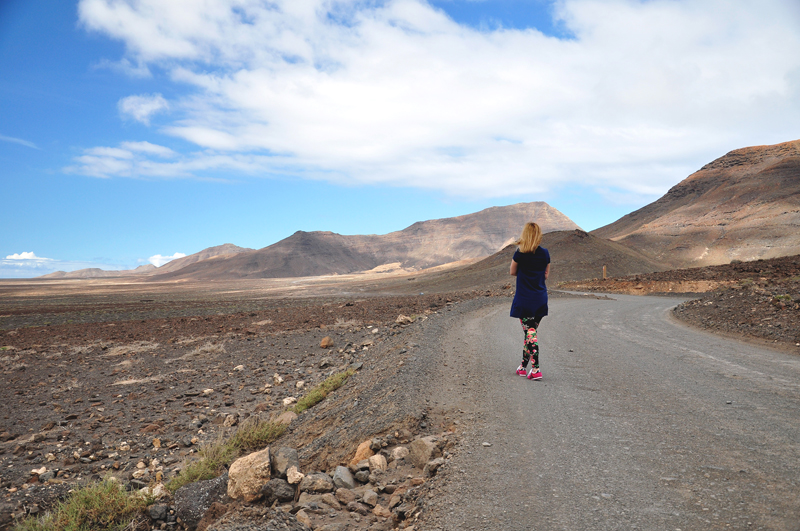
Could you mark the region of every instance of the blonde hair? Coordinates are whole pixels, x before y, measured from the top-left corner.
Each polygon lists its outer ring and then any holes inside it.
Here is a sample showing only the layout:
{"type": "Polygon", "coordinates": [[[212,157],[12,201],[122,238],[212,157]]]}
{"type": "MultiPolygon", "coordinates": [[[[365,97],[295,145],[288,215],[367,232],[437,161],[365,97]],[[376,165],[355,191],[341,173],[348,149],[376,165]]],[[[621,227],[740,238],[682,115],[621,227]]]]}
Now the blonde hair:
{"type": "Polygon", "coordinates": [[[519,247],[520,252],[527,253],[535,252],[539,246],[542,238],[542,231],[538,224],[531,222],[525,224],[522,233],[522,235],[516,243],[519,247]]]}

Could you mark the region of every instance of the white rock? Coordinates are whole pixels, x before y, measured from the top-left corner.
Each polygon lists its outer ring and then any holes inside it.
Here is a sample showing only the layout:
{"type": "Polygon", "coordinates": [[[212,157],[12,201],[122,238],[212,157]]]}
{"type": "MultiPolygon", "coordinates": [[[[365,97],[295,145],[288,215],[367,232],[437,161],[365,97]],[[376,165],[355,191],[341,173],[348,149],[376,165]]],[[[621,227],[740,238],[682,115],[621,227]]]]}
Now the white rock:
{"type": "Polygon", "coordinates": [[[244,369],[244,365],[238,365],[232,369],[235,371],[243,371],[244,369]]]}
{"type": "Polygon", "coordinates": [[[273,376],[273,381],[275,385],[280,385],[284,380],[278,373],[274,373],[273,376]]]}
{"type": "Polygon", "coordinates": [[[261,487],[269,481],[271,477],[270,448],[268,447],[261,451],[250,454],[237,460],[230,466],[227,490],[228,496],[234,499],[242,498],[248,503],[259,497],[261,487]]]}
{"type": "Polygon", "coordinates": [[[384,472],[387,468],[387,462],[385,457],[381,454],[377,454],[369,457],[369,465],[370,471],[379,470],[384,472]]]}
{"type": "Polygon", "coordinates": [[[304,387],[305,383],[305,382],[301,380],[296,383],[296,387],[297,389],[301,389],[304,387]]]}
{"type": "Polygon", "coordinates": [[[391,452],[392,458],[396,460],[402,459],[408,456],[410,452],[407,447],[403,446],[398,446],[393,448],[391,452]]]}
{"type": "Polygon", "coordinates": [[[288,483],[292,484],[296,484],[300,483],[305,476],[303,473],[298,470],[296,466],[292,466],[287,469],[287,479],[288,483]]]}
{"type": "Polygon", "coordinates": [[[31,472],[31,474],[36,475],[41,475],[48,471],[47,470],[46,467],[42,467],[38,469],[33,469],[31,472]]]}
{"type": "Polygon", "coordinates": [[[204,389],[203,392],[204,395],[209,395],[214,393],[214,389],[208,388],[209,389],[204,389]]]}
{"type": "Polygon", "coordinates": [[[283,406],[288,406],[297,402],[297,399],[294,397],[288,397],[283,399],[283,406]]]}

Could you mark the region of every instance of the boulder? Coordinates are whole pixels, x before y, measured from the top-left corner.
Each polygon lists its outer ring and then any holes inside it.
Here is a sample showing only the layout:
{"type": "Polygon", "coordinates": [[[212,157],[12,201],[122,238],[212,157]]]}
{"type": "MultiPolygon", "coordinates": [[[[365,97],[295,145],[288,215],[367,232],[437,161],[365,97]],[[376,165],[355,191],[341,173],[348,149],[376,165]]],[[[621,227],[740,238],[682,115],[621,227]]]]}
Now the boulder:
{"type": "Polygon", "coordinates": [[[313,473],[305,476],[299,486],[300,492],[318,493],[331,492],[334,490],[335,486],[331,477],[324,473],[313,473]]]}
{"type": "Polygon", "coordinates": [[[305,476],[302,472],[300,472],[296,466],[290,466],[287,471],[287,481],[293,485],[297,484],[301,482],[305,476]]]}
{"type": "Polygon", "coordinates": [[[327,336],[321,340],[320,345],[321,348],[326,349],[331,347],[335,344],[334,343],[331,337],[327,336]]]}
{"type": "Polygon", "coordinates": [[[271,479],[271,471],[270,450],[268,446],[263,450],[248,455],[238,459],[231,465],[228,473],[229,477],[227,492],[229,497],[236,499],[243,499],[247,502],[251,502],[260,496],[262,486],[271,479]]]}
{"type": "Polygon", "coordinates": [[[385,471],[387,468],[387,462],[385,457],[381,454],[377,454],[369,457],[369,468],[371,472],[376,471],[374,470],[385,471]]]}
{"type": "Polygon", "coordinates": [[[391,457],[395,460],[403,459],[407,457],[410,453],[408,448],[403,446],[397,446],[391,450],[391,457]]]}
{"type": "Polygon", "coordinates": [[[345,505],[358,499],[358,495],[352,490],[345,488],[340,488],[336,490],[335,495],[338,501],[345,505]]]}
{"type": "Polygon", "coordinates": [[[357,465],[361,461],[368,458],[374,454],[371,448],[372,440],[368,440],[363,442],[359,445],[357,449],[354,458],[350,462],[351,465],[357,465]]]}
{"type": "Polygon", "coordinates": [[[378,496],[376,492],[368,488],[364,493],[362,497],[362,502],[367,505],[371,507],[375,507],[378,501],[378,496]]]}
{"type": "Polygon", "coordinates": [[[181,519],[185,527],[190,530],[194,530],[199,522],[214,502],[225,503],[229,501],[227,494],[228,473],[211,480],[194,482],[179,488],[174,495],[174,503],[177,517],[181,519]]]}
{"type": "Polygon", "coordinates": [[[270,506],[276,501],[283,502],[293,501],[295,496],[295,488],[286,481],[286,480],[278,478],[273,478],[261,487],[261,496],[265,505],[270,506]]]}
{"type": "Polygon", "coordinates": [[[427,477],[433,477],[441,466],[445,463],[445,458],[440,457],[430,461],[426,463],[423,469],[423,474],[427,477]]]}
{"type": "Polygon", "coordinates": [[[280,447],[272,454],[272,472],[277,477],[286,478],[288,469],[293,466],[298,470],[300,469],[299,459],[297,450],[287,447],[280,447]]]}
{"type": "Polygon", "coordinates": [[[430,436],[416,439],[409,445],[409,453],[412,463],[419,468],[423,468],[425,464],[434,459],[441,456],[441,451],[438,446],[436,437],[430,436]]]}
{"type": "Polygon", "coordinates": [[[333,476],[333,481],[334,485],[338,488],[351,489],[355,489],[355,481],[350,471],[347,467],[341,466],[337,466],[333,476]]]}

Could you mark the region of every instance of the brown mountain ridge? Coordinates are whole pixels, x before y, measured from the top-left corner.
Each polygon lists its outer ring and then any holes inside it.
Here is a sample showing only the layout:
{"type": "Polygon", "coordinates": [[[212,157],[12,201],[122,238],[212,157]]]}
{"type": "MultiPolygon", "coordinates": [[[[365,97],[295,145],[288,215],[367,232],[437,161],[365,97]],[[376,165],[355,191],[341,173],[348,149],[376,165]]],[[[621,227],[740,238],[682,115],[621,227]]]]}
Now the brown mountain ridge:
{"type": "Polygon", "coordinates": [[[191,264],[176,271],[151,277],[153,281],[182,279],[203,280],[223,280],[253,278],[278,278],[343,274],[370,270],[382,265],[393,264],[412,270],[428,268],[448,263],[488,256],[504,247],[518,237],[524,223],[533,220],[540,224],[544,232],[579,229],[577,225],[559,211],[543,202],[532,202],[500,207],[493,207],[468,215],[417,222],[403,230],[381,235],[342,235],[331,232],[307,232],[299,231],[287,238],[262,249],[207,260],[191,264]]]}
{"type": "Polygon", "coordinates": [[[800,140],[770,146],[757,146],[734,150],[708,164],[676,185],[657,201],[625,216],[611,224],[592,231],[593,235],[611,240],[637,250],[652,260],[672,268],[680,268],[724,264],[737,260],[746,261],[800,254],[800,140]]]}

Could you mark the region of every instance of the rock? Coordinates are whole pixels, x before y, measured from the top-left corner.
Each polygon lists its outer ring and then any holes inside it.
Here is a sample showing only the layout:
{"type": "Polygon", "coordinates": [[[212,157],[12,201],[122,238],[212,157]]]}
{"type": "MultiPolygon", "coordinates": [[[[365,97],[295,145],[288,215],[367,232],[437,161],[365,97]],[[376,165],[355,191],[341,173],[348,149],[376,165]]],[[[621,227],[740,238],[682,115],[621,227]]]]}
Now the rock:
{"type": "Polygon", "coordinates": [[[392,515],[391,511],[387,508],[384,507],[379,504],[377,504],[374,508],[372,512],[374,515],[385,518],[390,518],[392,515]]]}
{"type": "Polygon", "coordinates": [[[368,440],[361,443],[357,448],[356,453],[354,457],[350,462],[351,465],[357,465],[359,462],[372,456],[374,453],[371,449],[371,440],[368,440]]]}
{"type": "Polygon", "coordinates": [[[283,405],[284,407],[288,406],[297,402],[297,398],[295,397],[287,397],[282,400],[283,405]]]}
{"type": "Polygon", "coordinates": [[[319,364],[320,369],[321,368],[325,368],[332,365],[332,360],[328,357],[323,357],[319,364]]]}
{"type": "Polygon", "coordinates": [[[387,462],[385,457],[381,454],[375,454],[369,458],[369,470],[373,473],[375,470],[384,471],[387,469],[387,462]]]}
{"type": "Polygon", "coordinates": [[[336,490],[335,495],[338,501],[345,505],[358,499],[358,495],[350,489],[344,488],[340,488],[336,490]]]}
{"type": "Polygon", "coordinates": [[[403,325],[407,325],[413,323],[414,321],[415,320],[410,317],[400,314],[397,318],[395,322],[395,323],[403,325]]]}
{"type": "Polygon", "coordinates": [[[403,459],[408,456],[410,452],[408,448],[403,446],[398,446],[393,448],[391,452],[391,457],[395,460],[403,459]]]}
{"type": "Polygon", "coordinates": [[[297,414],[291,411],[286,411],[277,417],[275,421],[277,423],[287,425],[291,424],[298,416],[297,414]]]}
{"type": "Polygon", "coordinates": [[[333,493],[324,493],[321,498],[324,503],[329,506],[335,509],[341,509],[341,506],[338,500],[333,493]]]}
{"type": "Polygon", "coordinates": [[[324,473],[313,473],[305,476],[300,483],[299,488],[301,492],[319,493],[330,492],[334,490],[334,484],[331,477],[324,473]]]}
{"type": "Polygon", "coordinates": [[[445,459],[441,457],[434,459],[425,464],[423,471],[423,474],[427,477],[433,477],[441,466],[445,463],[445,459]]]}
{"type": "Polygon", "coordinates": [[[234,499],[242,498],[248,503],[260,497],[261,488],[271,477],[270,449],[268,447],[258,452],[255,452],[234,461],[229,470],[228,496],[234,499]]]}
{"type": "Polygon", "coordinates": [[[333,482],[335,486],[339,488],[350,489],[355,489],[355,481],[350,471],[347,467],[341,466],[337,466],[334,473],[333,478],[333,482]]]}
{"type": "Polygon", "coordinates": [[[354,478],[361,483],[368,483],[370,474],[369,470],[360,470],[354,474],[354,478]]]}
{"type": "Polygon", "coordinates": [[[226,427],[232,427],[237,425],[238,423],[238,417],[233,415],[227,415],[224,420],[223,422],[223,426],[226,427]]]}
{"type": "Polygon", "coordinates": [[[311,519],[307,513],[303,510],[301,508],[301,510],[297,512],[295,516],[298,521],[299,522],[309,527],[310,528],[312,527],[312,523],[311,519]]]}
{"type": "Polygon", "coordinates": [[[367,516],[369,513],[369,508],[362,504],[358,502],[354,501],[347,504],[346,509],[351,512],[355,512],[363,516],[367,516]]]}
{"type": "Polygon", "coordinates": [[[261,494],[264,504],[268,506],[273,504],[274,501],[285,502],[294,500],[295,494],[295,488],[289,484],[285,479],[273,478],[261,487],[261,494]]]}
{"type": "Polygon", "coordinates": [[[416,466],[420,468],[424,467],[426,463],[436,458],[441,456],[441,451],[437,444],[437,440],[434,436],[429,436],[416,439],[411,443],[409,447],[411,462],[416,466]]]}
{"type": "Polygon", "coordinates": [[[298,453],[295,449],[288,447],[280,447],[272,454],[272,472],[277,477],[286,478],[288,469],[293,466],[298,470],[300,467],[298,453]]]}
{"type": "Polygon", "coordinates": [[[243,371],[244,369],[244,365],[238,365],[233,368],[234,371],[243,371]]]}
{"type": "Polygon", "coordinates": [[[378,501],[378,496],[376,492],[368,488],[364,493],[362,497],[362,502],[368,506],[375,507],[378,501]]]}
{"type": "Polygon", "coordinates": [[[169,506],[162,504],[155,504],[148,507],[148,513],[151,519],[155,521],[162,521],[166,520],[167,515],[169,511],[169,506]]]}
{"type": "Polygon", "coordinates": [[[332,339],[328,335],[321,340],[320,345],[321,348],[326,349],[331,347],[335,345],[332,339]]]}
{"type": "Polygon", "coordinates": [[[214,502],[228,503],[227,490],[228,474],[226,473],[215,479],[190,483],[180,488],[175,492],[174,501],[177,516],[181,519],[187,529],[193,530],[214,502]]]}
{"type": "Polygon", "coordinates": [[[280,385],[284,380],[278,373],[274,373],[273,376],[273,381],[275,385],[280,385]]]}
{"type": "Polygon", "coordinates": [[[305,476],[304,474],[300,472],[296,466],[290,466],[287,471],[287,481],[291,484],[297,484],[301,482],[305,476]]]}

